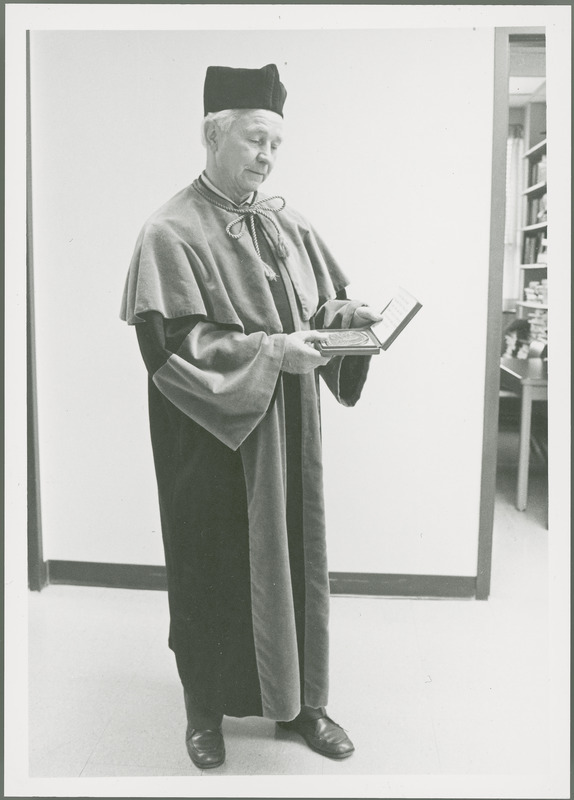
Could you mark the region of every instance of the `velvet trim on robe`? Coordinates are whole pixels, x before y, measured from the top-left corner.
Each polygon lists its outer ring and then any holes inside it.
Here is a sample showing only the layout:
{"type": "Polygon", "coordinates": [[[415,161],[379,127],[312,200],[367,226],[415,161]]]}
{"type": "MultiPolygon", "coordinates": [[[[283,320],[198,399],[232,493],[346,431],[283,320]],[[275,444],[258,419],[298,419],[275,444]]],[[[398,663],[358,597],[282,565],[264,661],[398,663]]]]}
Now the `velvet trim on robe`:
{"type": "MultiPolygon", "coordinates": [[[[282,328],[269,286],[249,233],[245,230],[241,238],[233,239],[224,230],[238,214],[227,212],[205,199],[197,188],[218,203],[222,200],[196,180],[166,203],[147,221],[139,235],[126,282],[120,317],[130,324],[138,323],[146,311],[157,310],[167,319],[196,314],[214,323],[233,326],[247,333],[262,331],[269,333],[280,332],[282,328]]],[[[299,318],[307,323],[325,301],[336,297],[337,292],[349,283],[320,237],[301,216],[288,206],[275,216],[288,249],[284,265],[297,298],[299,318]]],[[[271,242],[276,238],[274,228],[268,220],[258,216],[258,225],[271,242]]],[[[257,194],[257,200],[265,199],[264,195],[257,194]]]]}
{"type": "MultiPolygon", "coordinates": [[[[299,376],[300,408],[301,533],[304,613],[297,613],[294,599],[293,548],[288,527],[289,509],[286,438],[289,426],[281,369],[286,334],[248,234],[234,242],[221,229],[203,228],[203,215],[192,216],[194,230],[190,232],[190,200],[188,188],[173,205],[167,204],[152,224],[153,240],[140,237],[128,276],[121,316],[136,326],[150,378],[150,417],[167,565],[170,608],[170,640],[185,689],[215,711],[238,716],[255,714],[282,720],[295,718],[302,705],[325,706],[328,698],[328,615],[329,593],[324,520],[318,385],[316,374],[299,376]],[[202,475],[202,453],[207,460],[214,474],[202,475]]],[[[287,261],[273,264],[283,279],[295,329],[350,326],[358,302],[334,299],[345,280],[342,273],[304,222],[293,211],[282,231],[290,249],[287,261]]],[[[370,360],[357,357],[333,360],[320,371],[330,389],[345,406],[358,401],[370,360]]],[[[268,244],[274,234],[266,229],[262,231],[268,244]]]]}

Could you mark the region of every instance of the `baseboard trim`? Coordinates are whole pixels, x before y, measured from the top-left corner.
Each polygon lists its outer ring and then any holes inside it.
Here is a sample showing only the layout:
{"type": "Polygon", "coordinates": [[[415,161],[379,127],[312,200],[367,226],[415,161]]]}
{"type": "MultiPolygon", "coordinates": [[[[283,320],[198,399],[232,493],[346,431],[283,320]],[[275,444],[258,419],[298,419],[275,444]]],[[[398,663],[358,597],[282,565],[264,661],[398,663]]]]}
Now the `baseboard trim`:
{"type": "Polygon", "coordinates": [[[48,560],[48,584],[55,584],[79,585],[112,588],[138,589],[149,590],[167,590],[166,570],[164,566],[124,564],[59,560],[48,560]]]}
{"type": "MultiPolygon", "coordinates": [[[[476,578],[467,576],[454,576],[336,572],[331,572],[330,577],[330,590],[333,595],[391,596],[406,597],[473,598],[476,594],[476,578]]],[[[113,588],[152,590],[167,590],[166,568],[162,566],[123,564],[58,560],[50,560],[46,562],[49,584],[77,585],[113,588]]]]}
{"type": "Polygon", "coordinates": [[[365,595],[374,596],[468,598],[476,597],[476,578],[468,576],[453,576],[406,574],[358,573],[347,573],[335,572],[330,574],[331,594],[365,595]]]}

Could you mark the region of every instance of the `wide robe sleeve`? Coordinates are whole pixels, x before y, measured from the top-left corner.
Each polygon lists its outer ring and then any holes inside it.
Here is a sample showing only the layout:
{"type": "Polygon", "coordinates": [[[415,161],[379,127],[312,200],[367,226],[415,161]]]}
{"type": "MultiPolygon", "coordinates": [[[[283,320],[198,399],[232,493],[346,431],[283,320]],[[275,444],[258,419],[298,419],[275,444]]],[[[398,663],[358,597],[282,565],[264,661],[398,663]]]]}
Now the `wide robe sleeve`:
{"type": "Polygon", "coordinates": [[[136,325],[139,345],[149,374],[156,387],[179,409],[233,450],[237,449],[261,421],[273,399],[285,350],[285,334],[268,335],[262,332],[246,334],[219,326],[194,316],[188,316],[176,319],[166,319],[159,312],[153,311],[143,315],[143,321],[136,325]]]}
{"type": "MultiPolygon", "coordinates": [[[[370,363],[370,356],[334,356],[325,367],[320,367],[319,371],[326,384],[339,403],[350,408],[357,403],[361,395],[367,376],[370,363]]],[[[321,306],[314,318],[314,327],[318,329],[336,329],[351,328],[356,309],[365,304],[360,301],[343,299],[334,299],[326,302],[321,306]]]]}

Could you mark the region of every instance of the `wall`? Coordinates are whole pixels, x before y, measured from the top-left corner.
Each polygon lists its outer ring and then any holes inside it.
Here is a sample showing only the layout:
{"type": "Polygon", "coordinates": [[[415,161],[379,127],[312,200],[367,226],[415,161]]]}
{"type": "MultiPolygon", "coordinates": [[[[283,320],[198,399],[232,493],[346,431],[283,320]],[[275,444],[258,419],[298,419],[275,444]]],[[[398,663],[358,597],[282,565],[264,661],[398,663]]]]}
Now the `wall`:
{"type": "Polygon", "coordinates": [[[133,332],[117,319],[126,270],[139,228],[150,212],[199,174],[205,158],[198,136],[203,78],[207,64],[257,67],[275,61],[288,90],[285,145],[265,191],[281,193],[312,220],[352,278],[351,293],[382,308],[392,285],[402,284],[420,297],[425,308],[389,352],[372,359],[370,378],[359,406],[346,410],[324,395],[323,411],[330,564],[332,571],[476,575],[481,458],[491,171],[493,31],[491,29],[231,32],[32,32],[32,146],[40,447],[45,558],[159,565],[162,561],[156,494],[147,424],[146,377],[133,332]]]}

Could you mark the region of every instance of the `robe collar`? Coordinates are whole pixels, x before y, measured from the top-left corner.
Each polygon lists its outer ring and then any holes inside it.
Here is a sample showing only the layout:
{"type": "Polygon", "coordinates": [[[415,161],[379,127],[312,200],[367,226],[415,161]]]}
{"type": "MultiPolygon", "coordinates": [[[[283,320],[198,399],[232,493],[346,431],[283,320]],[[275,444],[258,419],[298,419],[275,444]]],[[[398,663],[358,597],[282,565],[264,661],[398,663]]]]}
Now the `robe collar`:
{"type": "Polygon", "coordinates": [[[255,198],[255,192],[252,192],[242,204],[237,204],[215,186],[207,176],[206,172],[204,170],[200,176],[200,180],[209,190],[234,206],[240,207],[246,205],[251,205],[255,198]]]}
{"type": "Polygon", "coordinates": [[[243,235],[245,226],[249,228],[252,240],[259,260],[264,270],[266,277],[270,280],[277,280],[277,274],[273,268],[263,260],[258,241],[255,223],[255,217],[264,218],[271,224],[275,232],[275,241],[272,246],[276,257],[283,260],[288,257],[288,250],[280,228],[275,219],[275,215],[285,207],[286,203],[284,198],[278,195],[256,201],[257,193],[253,192],[240,206],[236,204],[213,185],[203,172],[192,185],[200,195],[213,204],[226,211],[238,214],[225,227],[226,234],[234,239],[238,239],[243,235]],[[275,200],[282,204],[277,208],[268,203],[275,200]],[[221,204],[220,200],[225,200],[226,204],[221,204]],[[213,195],[211,200],[209,194],[213,195]],[[219,200],[214,200],[216,196],[219,200]]]}

